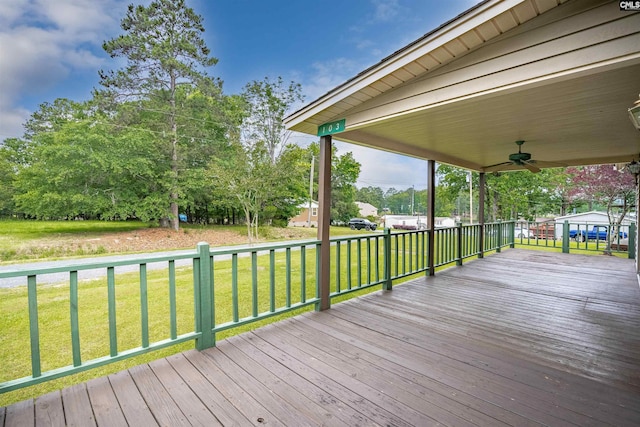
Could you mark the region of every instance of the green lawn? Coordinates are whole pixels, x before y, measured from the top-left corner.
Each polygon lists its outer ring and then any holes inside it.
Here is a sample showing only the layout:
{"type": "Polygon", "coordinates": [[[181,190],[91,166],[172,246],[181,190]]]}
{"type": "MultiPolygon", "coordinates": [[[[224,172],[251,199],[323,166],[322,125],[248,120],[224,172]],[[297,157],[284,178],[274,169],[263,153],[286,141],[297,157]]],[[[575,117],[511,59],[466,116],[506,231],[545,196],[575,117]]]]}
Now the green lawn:
{"type": "MultiPolygon", "coordinates": [[[[136,221],[47,221],[25,220],[0,220],[0,263],[23,262],[71,257],[106,255],[110,253],[122,253],[110,251],[107,247],[100,245],[98,238],[106,234],[125,232],[154,228],[155,224],[136,221]],[[90,244],[85,244],[92,239],[97,241],[90,244]]],[[[215,225],[181,224],[181,228],[187,233],[197,233],[203,231],[211,231],[232,232],[243,238],[246,234],[246,227],[242,225],[215,225]]],[[[285,239],[287,234],[286,229],[270,227],[260,227],[260,237],[267,241],[277,241],[285,239]]],[[[365,232],[353,231],[346,227],[331,227],[330,232],[331,236],[361,235],[365,232]]],[[[294,238],[315,238],[317,234],[317,229],[295,228],[294,238]]],[[[181,248],[163,247],[157,250],[170,250],[181,248]]]]}
{"type": "Polygon", "coordinates": [[[20,260],[56,258],[67,256],[84,256],[106,254],[105,248],[98,246],[92,250],[70,246],[61,248],[56,245],[46,243],[62,239],[85,239],[99,236],[108,233],[112,233],[132,231],[150,227],[150,224],[137,221],[46,221],[24,220],[0,220],[0,262],[20,260]]]}
{"type": "MultiPolygon", "coordinates": [[[[0,382],[30,375],[29,325],[26,287],[0,289],[0,336],[0,382]]],[[[71,364],[71,330],[69,318],[69,284],[65,283],[56,285],[38,285],[38,303],[42,366],[43,371],[71,364]]],[[[109,354],[108,304],[106,278],[79,283],[79,317],[82,360],[86,361],[109,354]]],[[[273,305],[277,308],[285,307],[288,299],[293,305],[302,298],[311,299],[315,297],[316,258],[315,248],[306,249],[303,272],[301,251],[291,251],[289,264],[285,252],[274,253],[274,272],[275,284],[273,305]],[[301,285],[303,277],[307,286],[303,289],[301,285]]],[[[332,247],[332,291],[335,291],[338,274],[334,266],[340,265],[339,277],[341,289],[354,288],[376,280],[376,273],[381,276],[384,270],[382,253],[375,257],[376,240],[371,239],[369,246],[363,239],[359,250],[357,243],[352,242],[349,251],[346,244],[341,245],[340,259],[337,263],[336,246],[332,247]]],[[[117,343],[119,351],[139,347],[141,342],[140,286],[138,274],[116,274],[117,343]]],[[[185,343],[93,369],[89,371],[0,395],[0,406],[43,394],[47,392],[191,348],[195,345],[191,341],[185,343]]],[[[149,338],[151,342],[163,340],[170,336],[169,309],[169,280],[165,271],[148,271],[149,338]]],[[[60,233],[98,233],[114,224],[122,227],[147,226],[140,223],[102,223],[78,222],[41,224],[36,227],[17,227],[9,232],[0,226],[0,239],[4,236],[54,236],[60,233]]],[[[234,320],[232,261],[216,261],[214,273],[215,285],[215,318],[218,325],[234,320]]],[[[194,305],[193,272],[191,267],[178,269],[176,273],[176,300],[178,334],[188,333],[194,330],[194,305]]],[[[253,272],[250,258],[238,258],[237,317],[241,319],[252,315],[253,307],[252,278],[253,272]]],[[[257,277],[257,311],[261,313],[269,311],[271,305],[270,272],[270,256],[261,254],[257,259],[255,273],[257,277]]],[[[392,272],[402,272],[403,265],[409,270],[420,264],[421,241],[404,239],[400,236],[391,240],[407,255],[392,260],[392,272]]],[[[221,332],[216,336],[219,340],[313,308],[308,307],[221,332]]],[[[332,235],[353,235],[362,237],[371,234],[355,232],[343,227],[335,227],[330,230],[332,235]]],[[[334,302],[380,289],[378,285],[335,298],[334,302]]],[[[435,254],[450,259],[456,248],[456,243],[451,243],[435,254]]],[[[531,246],[515,245],[522,248],[561,251],[560,247],[531,246]]],[[[397,284],[412,279],[415,275],[393,282],[397,284]]],[[[312,238],[316,230],[307,230],[312,238]]],[[[382,241],[379,237],[377,247],[381,249],[382,241]]],[[[440,270],[453,264],[436,268],[440,270]]]]}
{"type": "MultiPolygon", "coordinates": [[[[0,372],[0,382],[31,375],[27,291],[24,286],[0,290],[0,363],[4,367],[0,372]]],[[[69,284],[64,283],[57,285],[38,285],[38,306],[42,370],[56,369],[72,363],[69,311],[69,284]]],[[[80,282],[78,302],[82,361],[109,355],[108,303],[106,279],[80,282]]],[[[277,308],[285,307],[288,299],[292,305],[301,301],[303,294],[306,299],[315,298],[316,250],[310,247],[305,251],[303,275],[301,251],[291,251],[289,264],[285,252],[274,253],[274,273],[275,283],[273,304],[277,308]],[[303,276],[306,283],[304,290],[301,285],[303,276]],[[291,285],[287,290],[287,276],[291,285]]],[[[139,347],[141,342],[141,327],[139,274],[116,274],[117,343],[119,351],[139,347]]],[[[113,372],[170,354],[193,348],[193,341],[93,369],[89,371],[36,385],[0,395],[0,407],[76,383],[113,372]]],[[[169,281],[166,271],[149,271],[147,287],[149,314],[149,338],[152,343],[170,337],[169,306],[169,281]]],[[[178,335],[194,331],[194,305],[193,272],[191,267],[176,269],[176,299],[178,335]]],[[[234,320],[232,281],[232,260],[215,261],[215,318],[218,325],[234,320]]],[[[247,257],[237,259],[238,297],[237,314],[240,319],[250,317],[253,311],[252,270],[251,259],[247,257]]],[[[259,313],[269,312],[271,303],[270,276],[270,255],[259,255],[257,259],[257,308],[259,313]]],[[[306,310],[313,310],[311,306],[306,308],[268,318],[218,333],[217,339],[240,333],[306,310]]],[[[357,288],[357,266],[354,262],[349,273],[343,268],[341,275],[342,287],[346,288],[347,275],[352,276],[352,287],[357,288]]],[[[348,294],[350,297],[380,289],[376,286],[348,294]]],[[[341,264],[346,265],[347,253],[345,249],[341,253],[341,264]]],[[[355,244],[351,253],[355,261],[357,252],[355,244]]]]}

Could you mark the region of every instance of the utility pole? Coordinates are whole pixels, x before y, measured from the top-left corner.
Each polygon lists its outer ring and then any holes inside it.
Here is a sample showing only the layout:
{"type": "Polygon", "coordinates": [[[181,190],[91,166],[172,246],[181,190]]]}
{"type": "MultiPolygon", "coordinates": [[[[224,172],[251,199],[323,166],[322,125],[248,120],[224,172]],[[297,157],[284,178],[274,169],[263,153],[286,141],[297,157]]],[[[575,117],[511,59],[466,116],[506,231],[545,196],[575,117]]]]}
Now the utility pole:
{"type": "Polygon", "coordinates": [[[413,184],[412,186],[412,190],[411,207],[411,215],[414,216],[414,211],[415,211],[414,207],[414,203],[415,189],[413,184]]]}
{"type": "Polygon", "coordinates": [[[314,169],[315,157],[313,154],[312,156],[310,173],[309,186],[309,198],[308,219],[308,226],[310,229],[311,225],[312,202],[313,196],[313,183],[314,169]]]}

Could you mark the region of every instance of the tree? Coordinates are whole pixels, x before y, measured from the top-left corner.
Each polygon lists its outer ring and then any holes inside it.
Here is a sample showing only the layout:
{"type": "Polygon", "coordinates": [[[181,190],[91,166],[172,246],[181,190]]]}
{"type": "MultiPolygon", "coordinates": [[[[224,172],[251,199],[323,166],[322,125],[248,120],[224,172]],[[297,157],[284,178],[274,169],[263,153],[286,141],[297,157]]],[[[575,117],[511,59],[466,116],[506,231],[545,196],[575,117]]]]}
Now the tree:
{"type": "Polygon", "coordinates": [[[55,126],[46,126],[50,119],[44,119],[42,109],[35,113],[29,122],[35,130],[29,134],[29,139],[10,141],[5,148],[12,155],[15,174],[13,199],[20,210],[28,215],[40,218],[71,218],[75,217],[113,219],[139,218],[145,220],[159,218],[167,201],[161,195],[167,192],[156,188],[162,182],[157,178],[161,173],[162,158],[155,148],[153,133],[130,128],[114,129],[107,117],[92,110],[91,103],[74,103],[72,109],[68,108],[71,104],[62,101],[43,105],[46,111],[57,118],[55,126]],[[63,106],[60,111],[51,106],[63,106]]]}
{"type": "Polygon", "coordinates": [[[243,125],[244,142],[249,144],[259,142],[264,143],[268,158],[272,164],[275,164],[287,142],[291,131],[286,130],[283,121],[285,115],[295,104],[304,100],[300,85],[292,81],[286,87],[282,77],[278,77],[274,83],[267,77],[262,81],[254,81],[246,85],[243,92],[243,96],[248,106],[248,113],[243,125]]]}
{"type": "Polygon", "coordinates": [[[168,221],[176,231],[179,227],[178,206],[180,194],[179,181],[179,147],[180,133],[177,120],[181,109],[177,102],[179,86],[195,86],[206,95],[215,96],[221,92],[220,84],[206,75],[205,69],[214,65],[218,60],[212,57],[201,35],[204,30],[201,17],[185,5],[185,0],[155,0],[148,7],[130,5],[126,15],[120,23],[125,33],[103,44],[103,48],[112,58],[122,57],[127,59],[127,66],[117,71],[100,72],[100,82],[104,89],[101,95],[106,99],[117,101],[127,100],[140,101],[146,108],[156,110],[163,116],[155,138],[168,148],[159,150],[169,155],[169,198],[168,221]]]}
{"type": "Polygon", "coordinates": [[[18,141],[14,138],[11,138],[0,145],[0,216],[10,216],[14,211],[14,206],[13,197],[15,193],[14,185],[14,181],[17,170],[15,164],[12,160],[10,146],[18,141]]]}
{"type": "Polygon", "coordinates": [[[376,207],[380,213],[385,207],[385,199],[384,192],[381,188],[369,186],[358,189],[356,193],[356,197],[357,201],[370,204],[376,207]]]}
{"type": "Polygon", "coordinates": [[[237,143],[233,145],[233,155],[215,158],[211,162],[208,174],[210,180],[223,188],[232,197],[238,201],[244,213],[249,242],[258,237],[257,230],[260,208],[264,201],[265,187],[269,185],[268,181],[270,177],[267,171],[261,165],[265,151],[260,149],[260,146],[254,146],[252,150],[247,150],[241,144],[237,143]]]}
{"type": "Polygon", "coordinates": [[[436,172],[438,185],[436,191],[436,206],[437,216],[451,216],[449,215],[461,216],[463,211],[468,212],[469,208],[469,187],[468,180],[469,174],[467,170],[443,164],[438,164],[436,172]]]}
{"type": "Polygon", "coordinates": [[[286,143],[287,133],[284,129],[283,118],[295,101],[301,100],[299,85],[291,82],[287,90],[283,88],[282,78],[278,78],[275,83],[265,79],[261,82],[253,82],[247,85],[237,104],[238,108],[237,115],[241,120],[240,133],[231,136],[229,150],[224,157],[216,157],[210,164],[208,175],[211,181],[225,189],[231,197],[237,200],[244,212],[249,241],[258,236],[258,225],[265,220],[271,223],[286,224],[289,218],[295,215],[297,206],[307,197],[306,187],[308,166],[306,152],[298,147],[286,143]]]}
{"type": "MultiPolygon", "coordinates": [[[[332,148],[331,175],[331,199],[330,220],[333,222],[339,222],[346,223],[353,217],[359,216],[359,209],[355,203],[356,199],[356,189],[355,184],[360,174],[361,164],[355,160],[351,151],[338,156],[338,151],[334,144],[332,148]]],[[[314,142],[309,147],[309,157],[313,156],[316,163],[314,169],[314,182],[317,183],[319,174],[319,142],[314,142]]],[[[317,200],[318,196],[318,187],[314,185],[313,197],[317,200]]]]}
{"type": "MultiPolygon", "coordinates": [[[[589,201],[600,203],[606,206],[609,223],[614,224],[614,228],[619,230],[624,218],[634,204],[635,200],[636,183],[633,175],[618,169],[612,165],[594,165],[578,168],[568,168],[573,185],[569,196],[589,201]],[[615,211],[617,207],[617,215],[615,211]]],[[[612,240],[617,233],[609,233],[608,245],[605,252],[610,253],[610,247],[612,240]]]]}
{"type": "MultiPolygon", "coordinates": [[[[498,219],[522,218],[533,220],[539,215],[558,212],[561,206],[566,206],[566,175],[562,169],[544,169],[540,173],[534,174],[527,171],[517,171],[502,173],[486,174],[485,200],[488,211],[488,219],[494,221],[498,219]]],[[[469,209],[469,173],[465,170],[446,165],[438,165],[438,186],[443,189],[438,191],[438,198],[445,198],[437,201],[437,210],[440,203],[449,206],[457,206],[459,210],[469,209]]],[[[478,188],[479,182],[479,174],[472,173],[472,188],[478,188]]],[[[477,192],[474,192],[473,199],[477,203],[477,192]]]]}

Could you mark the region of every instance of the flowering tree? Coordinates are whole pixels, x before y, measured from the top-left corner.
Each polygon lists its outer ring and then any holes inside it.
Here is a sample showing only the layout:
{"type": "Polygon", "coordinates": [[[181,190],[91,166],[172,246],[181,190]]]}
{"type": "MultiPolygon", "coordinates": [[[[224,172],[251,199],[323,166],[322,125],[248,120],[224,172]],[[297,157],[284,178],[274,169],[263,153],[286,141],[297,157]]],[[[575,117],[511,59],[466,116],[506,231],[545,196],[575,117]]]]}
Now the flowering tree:
{"type": "MultiPolygon", "coordinates": [[[[619,170],[613,165],[593,165],[576,168],[567,168],[566,172],[572,176],[572,183],[569,196],[573,199],[581,199],[587,201],[597,202],[607,206],[607,211],[609,223],[614,225],[615,230],[619,228],[624,218],[634,204],[636,187],[634,176],[623,170],[619,170]],[[615,206],[620,206],[617,216],[614,212],[615,206]]],[[[612,237],[616,234],[610,232],[607,250],[609,252],[612,237]]]]}

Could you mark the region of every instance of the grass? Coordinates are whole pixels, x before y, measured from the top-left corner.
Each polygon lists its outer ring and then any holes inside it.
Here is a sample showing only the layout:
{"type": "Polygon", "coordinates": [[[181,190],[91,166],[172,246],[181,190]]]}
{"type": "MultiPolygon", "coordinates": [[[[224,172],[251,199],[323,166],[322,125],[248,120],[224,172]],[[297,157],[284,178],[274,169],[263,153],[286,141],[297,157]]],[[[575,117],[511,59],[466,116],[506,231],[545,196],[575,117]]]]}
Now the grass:
{"type": "MultiPolygon", "coordinates": [[[[606,247],[606,242],[598,241],[581,242],[579,243],[572,240],[569,244],[569,250],[571,254],[594,255],[602,255],[606,247]]],[[[538,240],[537,245],[535,240],[531,238],[531,244],[526,244],[527,239],[523,239],[521,244],[519,239],[516,239],[515,247],[524,249],[537,250],[562,253],[562,241],[544,240],[538,240]]],[[[613,250],[610,255],[621,258],[628,259],[628,252],[613,250]]]]}
{"type": "Polygon", "coordinates": [[[134,221],[42,221],[20,220],[0,220],[0,261],[4,262],[14,260],[47,259],[72,256],[82,256],[99,255],[107,253],[106,249],[98,245],[89,248],[70,245],[63,246],[47,244],[59,240],[87,239],[110,233],[133,231],[150,227],[149,223],[134,221]]]}
{"type": "MultiPolygon", "coordinates": [[[[4,368],[0,373],[0,382],[31,375],[31,368],[27,291],[25,287],[0,289],[0,362],[4,368]]],[[[69,312],[69,285],[65,284],[38,286],[38,301],[41,362],[43,371],[72,364],[69,312]]],[[[79,283],[79,317],[82,361],[109,355],[108,304],[106,278],[79,283]]],[[[285,252],[276,252],[274,256],[275,296],[275,308],[286,307],[288,293],[292,304],[300,301],[303,293],[307,300],[315,298],[316,250],[309,247],[305,252],[305,270],[303,275],[301,251],[291,251],[289,265],[285,252]],[[287,277],[290,277],[291,288],[287,293],[287,277]],[[306,289],[300,287],[304,276],[306,289]]],[[[193,341],[93,369],[89,371],[17,390],[0,395],[0,407],[94,378],[115,372],[194,347],[193,341]]],[[[141,342],[140,290],[138,274],[118,274],[116,278],[118,351],[139,347],[141,342]]],[[[170,337],[168,277],[166,271],[148,271],[149,338],[152,343],[170,337]]],[[[194,331],[194,307],[193,272],[191,267],[178,269],[176,273],[176,298],[178,335],[194,331]]],[[[214,275],[215,279],[216,325],[233,321],[232,261],[215,261],[214,275]]],[[[238,258],[238,315],[240,319],[250,317],[253,311],[251,258],[238,258]]],[[[270,310],[270,259],[268,255],[257,256],[257,301],[259,314],[270,310]]],[[[217,333],[218,340],[306,311],[313,310],[311,306],[217,333]]],[[[377,286],[360,290],[334,300],[338,301],[377,290],[377,286]]],[[[358,286],[355,262],[350,272],[353,288],[358,286]]],[[[344,266],[341,275],[343,290],[347,285],[347,272],[344,266]]],[[[341,251],[341,264],[346,265],[346,250],[341,251]]],[[[356,245],[352,246],[352,258],[356,258],[356,245]]]]}
{"type": "MultiPolygon", "coordinates": [[[[0,372],[0,382],[30,375],[29,329],[26,287],[0,289],[0,364],[4,367],[0,372]]],[[[69,284],[38,286],[39,327],[41,335],[42,371],[72,364],[69,314],[69,284]]],[[[108,308],[106,279],[80,282],[79,291],[79,307],[81,347],[83,362],[109,354],[108,308]]],[[[290,298],[292,303],[299,302],[302,294],[308,299],[315,297],[316,249],[308,248],[304,257],[306,269],[302,272],[300,251],[291,251],[291,262],[287,268],[286,253],[275,253],[275,307],[285,307],[287,299],[287,277],[291,278],[290,298]],[[303,292],[300,283],[303,276],[307,285],[303,292]]],[[[81,382],[85,381],[192,348],[194,344],[190,341],[77,374],[0,395],[0,407],[81,382]]],[[[120,351],[141,346],[140,290],[138,274],[118,274],[116,278],[118,347],[120,351]]],[[[148,271],[149,338],[152,343],[169,337],[169,294],[167,273],[162,271],[148,271]]],[[[339,263],[341,288],[347,290],[349,277],[353,288],[368,281],[367,266],[374,281],[376,268],[374,250],[376,246],[372,238],[370,264],[367,264],[366,239],[361,245],[362,275],[358,277],[357,244],[351,244],[351,264],[347,262],[347,245],[342,245],[339,263]]],[[[193,273],[191,268],[180,268],[176,275],[176,299],[178,334],[194,331],[194,310],[193,273]]],[[[232,261],[215,261],[215,278],[216,325],[233,321],[232,261]]],[[[253,307],[250,258],[238,258],[238,318],[251,317],[253,307]]],[[[0,236],[51,237],[63,233],[74,235],[73,228],[66,228],[68,224],[39,224],[35,227],[15,228],[9,233],[2,226],[8,224],[0,222],[0,236]]],[[[269,270],[270,263],[268,254],[257,257],[258,313],[270,310],[269,270]]],[[[312,309],[308,307],[217,333],[218,340],[312,309]]],[[[100,233],[106,223],[72,222],[78,233],[100,233]]],[[[378,290],[378,285],[334,298],[333,303],[378,290]]],[[[401,257],[398,262],[404,265],[418,252],[417,239],[414,244],[405,248],[406,258],[401,257]]],[[[331,234],[364,236],[369,233],[357,233],[343,227],[332,227],[331,234]]],[[[530,249],[561,251],[561,247],[515,245],[530,249]]],[[[336,248],[332,246],[332,265],[336,265],[336,248]]],[[[395,285],[424,273],[393,281],[395,285]]],[[[332,272],[333,291],[337,281],[335,268],[332,272]]],[[[381,256],[377,266],[381,275],[383,271],[381,256]]],[[[452,245],[444,256],[449,257],[456,245],[452,245]]],[[[402,245],[402,239],[392,239],[393,244],[402,245]]],[[[309,238],[314,237],[316,230],[309,229],[309,238]]],[[[128,231],[135,224],[124,223],[128,231]]],[[[452,264],[436,268],[440,271],[452,264]]]]}
{"type": "MultiPolygon", "coordinates": [[[[104,235],[153,228],[154,224],[137,221],[64,221],[6,220],[0,219],[0,265],[12,262],[25,262],[36,259],[40,261],[72,257],[98,256],[119,253],[99,244],[99,238],[104,235]]],[[[232,232],[241,237],[246,236],[246,227],[242,225],[217,225],[181,224],[181,229],[187,234],[210,230],[225,232],[232,232]]],[[[265,226],[260,228],[259,232],[262,239],[266,241],[279,241],[287,238],[285,229],[265,226]]],[[[317,228],[296,228],[294,234],[303,238],[315,238],[317,234],[317,228]]],[[[330,232],[331,236],[341,236],[359,234],[346,227],[331,227],[330,232]]],[[[159,248],[156,250],[169,250],[178,248],[159,248]]]]}

